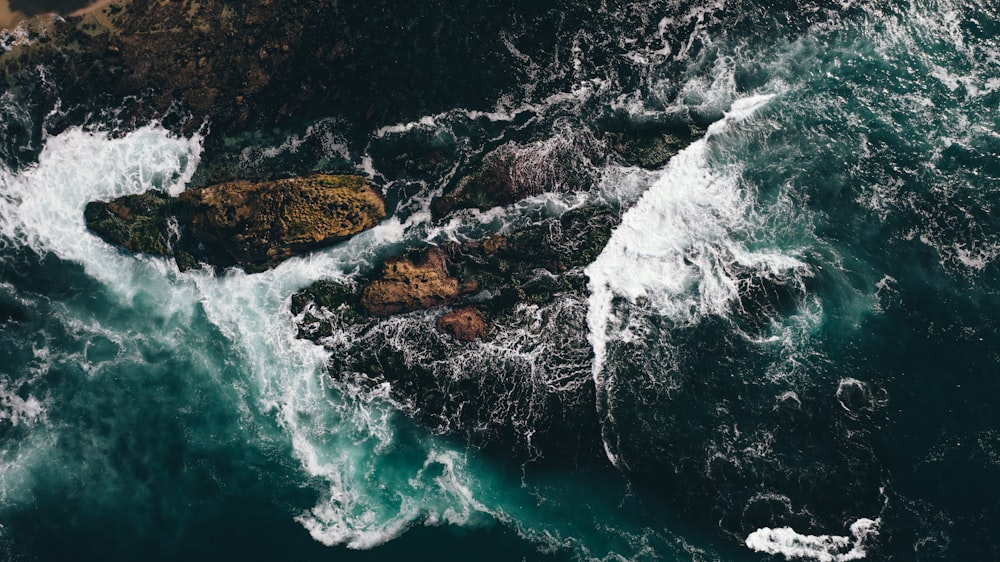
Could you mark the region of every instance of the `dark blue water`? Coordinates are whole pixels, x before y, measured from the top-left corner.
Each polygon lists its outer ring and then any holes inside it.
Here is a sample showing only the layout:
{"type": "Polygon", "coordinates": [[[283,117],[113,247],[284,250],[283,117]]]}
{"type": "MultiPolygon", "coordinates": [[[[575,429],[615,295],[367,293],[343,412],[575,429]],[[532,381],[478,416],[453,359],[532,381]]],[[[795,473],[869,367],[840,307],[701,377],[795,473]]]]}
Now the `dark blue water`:
{"type": "MultiPolygon", "coordinates": [[[[156,188],[178,193],[191,182],[202,158],[202,137],[177,137],[156,124],[119,135],[73,128],[32,141],[30,132],[41,117],[13,90],[1,99],[4,167],[0,181],[0,557],[11,560],[426,559],[461,560],[988,560],[1000,557],[1000,433],[997,422],[1000,223],[1000,55],[997,4],[942,0],[771,5],[698,3],[596,8],[588,28],[563,30],[557,54],[510,46],[526,77],[503,98],[373,130],[365,152],[338,138],[335,119],[291,132],[290,143],[262,140],[241,153],[247,173],[290,166],[303,139],[326,160],[354,164],[399,203],[384,224],[350,241],[259,274],[179,271],[165,259],[122,253],[87,232],[81,211],[87,202],[156,188]],[[525,316],[451,362],[453,368],[482,368],[483,356],[540,377],[592,384],[607,461],[548,469],[470,448],[460,436],[439,435],[404,415],[385,388],[356,387],[325,374],[329,351],[297,338],[288,299],[317,279],[351,280],[403,247],[503,230],[595,201],[617,210],[622,220],[600,257],[586,267],[588,292],[519,312],[525,316]],[[462,164],[498,146],[532,166],[553,189],[522,204],[484,215],[470,212],[442,226],[429,223],[428,200],[450,179],[450,169],[401,179],[381,155],[394,143],[427,143],[450,150],[462,164]],[[654,125],[674,120],[709,123],[708,132],[657,170],[643,170],[589,153],[608,122],[654,125]]],[[[414,316],[388,322],[381,336],[414,361],[426,361],[414,316]]]]}

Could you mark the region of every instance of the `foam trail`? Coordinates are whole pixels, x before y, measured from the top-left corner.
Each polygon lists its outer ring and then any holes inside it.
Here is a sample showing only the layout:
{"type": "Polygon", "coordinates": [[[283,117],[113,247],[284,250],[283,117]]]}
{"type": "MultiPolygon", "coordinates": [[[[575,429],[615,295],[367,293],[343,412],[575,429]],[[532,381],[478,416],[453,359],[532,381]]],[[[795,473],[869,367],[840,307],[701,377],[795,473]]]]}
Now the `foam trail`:
{"type": "MultiPolygon", "coordinates": [[[[82,211],[88,201],[140,193],[154,188],[176,193],[189,181],[198,165],[202,139],[198,134],[188,139],[173,137],[157,126],[147,126],[121,138],[109,138],[107,134],[71,129],[48,139],[37,164],[16,175],[0,168],[0,234],[6,242],[30,247],[41,255],[52,253],[64,260],[81,264],[89,275],[101,281],[126,299],[131,299],[148,280],[149,268],[163,268],[165,261],[123,260],[118,250],[87,231],[82,211]]],[[[171,301],[176,294],[164,280],[159,287],[144,286],[147,293],[164,295],[171,301]]]]}
{"type": "MultiPolygon", "coordinates": [[[[718,259],[722,245],[737,249],[728,239],[731,232],[744,226],[749,203],[739,189],[733,176],[720,174],[710,169],[708,158],[709,143],[713,137],[724,133],[730,125],[746,119],[771,99],[769,94],[737,101],[723,119],[711,125],[706,136],[679,153],[670,161],[662,174],[635,206],[624,214],[622,222],[599,257],[586,269],[591,293],[589,320],[590,336],[595,355],[594,372],[599,372],[603,367],[612,299],[619,295],[632,302],[641,297],[653,297],[658,312],[678,322],[688,321],[705,314],[721,311],[723,306],[736,295],[736,287],[718,259]],[[681,300],[692,289],[697,289],[697,294],[681,300]]],[[[748,264],[767,263],[780,270],[799,265],[798,260],[771,253],[741,251],[737,259],[748,264]]]]}
{"type": "MultiPolygon", "coordinates": [[[[753,231],[751,200],[740,188],[735,172],[713,171],[710,160],[710,148],[736,124],[750,117],[771,99],[773,95],[758,95],[736,101],[724,118],[710,126],[706,136],[677,154],[638,202],[624,214],[621,223],[600,255],[585,271],[589,278],[588,336],[594,352],[593,375],[598,393],[599,415],[606,425],[613,424],[613,413],[608,406],[608,387],[615,382],[606,378],[604,370],[608,342],[624,335],[622,331],[612,333],[615,322],[613,301],[617,296],[633,304],[643,298],[655,312],[680,325],[697,322],[703,316],[724,313],[728,304],[738,297],[737,280],[731,275],[731,266],[737,265],[778,273],[801,267],[802,262],[776,251],[749,250],[739,239],[753,231]]],[[[616,466],[621,462],[605,434],[605,446],[608,457],[616,466]]]]}
{"type": "Polygon", "coordinates": [[[853,537],[825,535],[801,535],[789,527],[773,528],[762,528],[755,531],[746,538],[745,545],[752,550],[769,554],[781,554],[787,559],[811,559],[820,562],[845,562],[863,559],[867,554],[864,548],[864,541],[877,534],[881,520],[862,518],[854,522],[849,528],[853,537]]]}
{"type": "Polygon", "coordinates": [[[20,424],[31,424],[42,415],[43,411],[42,403],[32,395],[24,399],[15,392],[8,388],[4,381],[0,380],[0,421],[8,421],[11,425],[16,427],[20,424]]]}

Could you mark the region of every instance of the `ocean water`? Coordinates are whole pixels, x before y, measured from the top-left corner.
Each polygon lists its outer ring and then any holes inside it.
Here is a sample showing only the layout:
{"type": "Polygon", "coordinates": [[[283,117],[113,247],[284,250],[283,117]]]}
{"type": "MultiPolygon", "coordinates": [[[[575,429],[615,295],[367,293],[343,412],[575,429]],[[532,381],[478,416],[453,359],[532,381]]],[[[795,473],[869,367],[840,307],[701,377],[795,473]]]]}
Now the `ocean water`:
{"type": "MultiPolygon", "coordinates": [[[[285,262],[267,273],[180,271],[166,259],[124,253],[87,232],[82,218],[86,202],[159,188],[175,195],[192,185],[205,150],[202,136],[177,136],[158,124],[118,132],[109,121],[47,133],[48,118],[17,90],[0,96],[0,558],[7,560],[397,560],[403,557],[444,560],[988,560],[1000,558],[1000,339],[1000,221],[993,215],[1000,198],[1000,5],[987,1],[933,0],[851,2],[673,2],[595,7],[588,21],[559,24],[552,53],[514,32],[504,45],[523,79],[502,97],[379,126],[362,147],[338,136],[335,118],[244,147],[239,162],[248,172],[285,169],[304,145],[319,147],[319,165],[345,161],[385,190],[394,212],[381,225],[342,244],[285,262]],[[460,436],[439,434],[409,418],[383,387],[358,388],[326,374],[332,350],[296,338],[289,297],[318,279],[353,280],[402,248],[510,230],[591,203],[615,209],[622,219],[602,253],[585,268],[588,295],[523,312],[528,321],[454,362],[506,355],[548,384],[592,384],[606,460],[567,468],[538,466],[469,447],[460,436]],[[470,161],[500,146],[547,192],[504,209],[460,214],[439,225],[430,222],[429,201],[470,161]],[[707,132],[656,170],[643,170],[591,153],[608,122],[648,127],[685,119],[706,125],[707,132]],[[413,178],[390,173],[386,146],[419,141],[455,153],[455,167],[413,178]],[[576,326],[576,332],[553,343],[557,326],[576,326]]],[[[394,344],[422,360],[403,318],[394,344]]]]}

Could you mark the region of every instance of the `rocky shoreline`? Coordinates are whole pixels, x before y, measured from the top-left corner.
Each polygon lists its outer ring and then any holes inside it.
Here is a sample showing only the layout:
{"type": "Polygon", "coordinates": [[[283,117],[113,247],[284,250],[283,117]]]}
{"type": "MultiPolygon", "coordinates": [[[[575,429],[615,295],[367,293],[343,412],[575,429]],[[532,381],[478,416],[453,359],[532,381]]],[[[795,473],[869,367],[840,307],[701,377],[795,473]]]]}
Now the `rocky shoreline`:
{"type": "MultiPolygon", "coordinates": [[[[118,125],[118,135],[154,121],[179,134],[202,133],[205,149],[194,181],[178,198],[155,192],[90,203],[84,215],[90,230],[130,252],[172,257],[181,270],[209,266],[260,272],[291,257],[344,240],[379,223],[415,192],[394,186],[411,180],[437,186],[425,205],[437,225],[549,193],[582,193],[594,189],[600,169],[610,164],[656,169],[704,133],[707,120],[694,116],[671,117],[667,122],[636,123],[616,118],[598,120],[593,131],[554,137],[490,132],[485,118],[472,151],[443,134],[382,139],[376,128],[451,109],[494,103],[509,85],[522,79],[518,56],[502,45],[495,26],[513,14],[544,18],[544,9],[519,2],[495,10],[494,18],[463,20],[461,6],[443,7],[438,15],[407,18],[407,7],[389,6],[381,12],[361,3],[294,0],[246,3],[220,0],[122,0],[69,18],[40,18],[21,27],[31,41],[2,40],[0,66],[7,85],[37,84],[22,94],[42,121],[4,136],[21,142],[2,151],[15,167],[36,157],[45,136],[72,126],[118,125]],[[270,137],[277,145],[319,122],[333,123],[342,159],[332,157],[330,145],[301,136],[283,169],[248,167],[245,150],[270,137]],[[359,154],[372,155],[380,171],[362,176],[359,154]],[[469,42],[496,42],[470,53],[469,42]],[[429,34],[427,26],[449,30],[429,34]]],[[[573,464],[583,458],[603,461],[586,333],[587,279],[582,269],[598,256],[618,223],[621,210],[592,200],[540,218],[535,224],[470,239],[404,248],[348,285],[323,280],[294,295],[291,305],[299,335],[331,350],[330,377],[366,386],[386,385],[392,401],[435,431],[463,436],[472,444],[521,458],[573,464]]],[[[530,20],[523,27],[538,53],[556,52],[556,35],[533,34],[530,20]]]]}
{"type": "Polygon", "coordinates": [[[591,353],[584,324],[588,283],[582,269],[599,254],[619,219],[605,208],[583,207],[509,234],[466,242],[433,245],[389,258],[379,270],[351,285],[320,282],[294,295],[292,306],[300,336],[326,346],[334,358],[329,371],[332,376],[367,386],[388,385],[390,396],[408,412],[439,432],[463,434],[472,444],[537,461],[572,464],[583,458],[602,459],[589,364],[591,353]],[[524,350],[524,357],[511,356],[518,343],[506,341],[521,329],[533,332],[541,348],[524,350]],[[332,334],[351,332],[351,345],[332,334]],[[551,357],[538,353],[553,345],[551,357]]]}

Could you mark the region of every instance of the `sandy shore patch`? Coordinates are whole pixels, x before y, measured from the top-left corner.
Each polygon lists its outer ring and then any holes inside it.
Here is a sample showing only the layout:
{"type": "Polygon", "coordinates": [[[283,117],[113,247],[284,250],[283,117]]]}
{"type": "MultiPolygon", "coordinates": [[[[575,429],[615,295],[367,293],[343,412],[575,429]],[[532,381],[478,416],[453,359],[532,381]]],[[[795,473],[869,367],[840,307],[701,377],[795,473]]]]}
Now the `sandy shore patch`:
{"type": "MultiPolygon", "coordinates": [[[[9,0],[0,0],[0,29],[10,29],[26,19],[34,16],[29,16],[22,12],[10,10],[9,0]]],[[[90,14],[96,14],[108,6],[114,4],[125,4],[129,0],[98,0],[84,7],[68,13],[63,13],[64,16],[82,16],[90,14]]]]}
{"type": "Polygon", "coordinates": [[[8,0],[0,0],[0,29],[8,29],[14,27],[25,18],[24,14],[20,12],[15,12],[10,10],[8,0]]]}
{"type": "Polygon", "coordinates": [[[113,4],[124,4],[125,2],[121,0],[99,0],[85,7],[70,13],[69,16],[80,16],[95,12],[113,4]]]}

